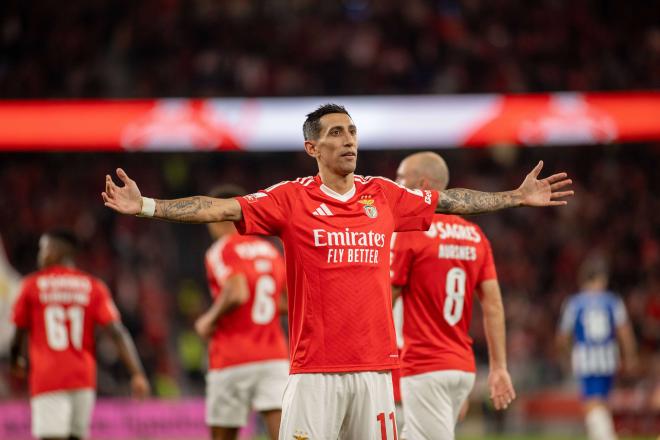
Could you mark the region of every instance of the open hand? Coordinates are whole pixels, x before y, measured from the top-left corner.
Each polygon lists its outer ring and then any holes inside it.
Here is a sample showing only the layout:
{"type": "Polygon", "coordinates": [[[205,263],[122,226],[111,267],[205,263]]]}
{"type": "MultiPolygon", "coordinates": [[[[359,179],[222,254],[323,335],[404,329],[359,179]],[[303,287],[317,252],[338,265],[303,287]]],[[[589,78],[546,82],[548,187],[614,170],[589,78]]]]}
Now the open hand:
{"type": "Polygon", "coordinates": [[[490,396],[496,410],[505,410],[517,396],[513,387],[509,373],[504,369],[495,369],[490,372],[488,379],[488,384],[490,392],[490,396]]]}
{"type": "Polygon", "coordinates": [[[21,356],[16,359],[16,361],[11,363],[10,372],[15,378],[22,380],[26,378],[27,374],[27,363],[24,357],[21,356]]]}
{"type": "Polygon", "coordinates": [[[201,338],[205,339],[209,338],[212,334],[214,330],[214,326],[210,320],[206,315],[202,315],[195,321],[194,326],[196,332],[201,338]]]}
{"type": "Polygon", "coordinates": [[[123,214],[135,215],[140,213],[142,208],[142,199],[141,194],[137,186],[136,182],[129,178],[122,168],[118,168],[116,171],[118,177],[124,183],[124,187],[117,186],[110,175],[106,175],[105,182],[105,191],[101,193],[105,206],[123,214]]]}
{"type": "Polygon", "coordinates": [[[538,177],[543,167],[543,161],[539,161],[536,167],[528,174],[518,190],[521,196],[521,200],[522,206],[555,206],[566,205],[568,201],[562,200],[556,200],[565,197],[572,196],[575,192],[571,190],[559,191],[572,183],[572,180],[567,178],[567,174],[562,172],[539,180],[538,177]]]}
{"type": "Polygon", "coordinates": [[[139,399],[143,399],[147,397],[150,393],[150,386],[148,381],[146,377],[142,374],[134,374],[131,378],[131,388],[132,396],[139,399]]]}
{"type": "Polygon", "coordinates": [[[469,400],[469,396],[464,402],[459,411],[458,420],[459,421],[463,421],[466,417],[469,410],[470,405],[469,400]]]}

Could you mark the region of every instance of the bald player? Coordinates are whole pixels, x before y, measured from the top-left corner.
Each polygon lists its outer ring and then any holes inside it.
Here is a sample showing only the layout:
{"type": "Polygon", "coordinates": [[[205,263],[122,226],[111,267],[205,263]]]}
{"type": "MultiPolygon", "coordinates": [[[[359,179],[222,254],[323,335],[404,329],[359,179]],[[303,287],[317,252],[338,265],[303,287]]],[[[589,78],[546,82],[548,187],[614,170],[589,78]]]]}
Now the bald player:
{"type": "MultiPolygon", "coordinates": [[[[489,241],[477,225],[455,215],[435,214],[429,230],[425,232],[402,232],[393,236],[391,278],[394,296],[403,298],[403,342],[401,377],[401,391],[405,422],[402,439],[453,439],[455,424],[474,384],[476,371],[471,339],[468,333],[472,316],[473,294],[477,295],[481,303],[489,354],[490,372],[488,380],[490,396],[497,410],[506,409],[516,396],[507,368],[505,344],[505,326],[503,305],[489,241]]],[[[423,152],[409,156],[403,160],[397,172],[397,181],[409,189],[444,191],[448,183],[450,173],[444,160],[437,153],[423,152]]]]}

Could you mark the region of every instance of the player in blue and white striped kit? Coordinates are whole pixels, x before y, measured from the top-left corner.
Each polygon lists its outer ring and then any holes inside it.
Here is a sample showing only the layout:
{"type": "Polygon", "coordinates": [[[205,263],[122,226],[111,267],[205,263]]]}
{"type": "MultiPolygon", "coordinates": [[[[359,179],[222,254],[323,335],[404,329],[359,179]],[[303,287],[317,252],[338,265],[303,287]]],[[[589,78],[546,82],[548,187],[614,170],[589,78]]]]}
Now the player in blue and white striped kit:
{"type": "Polygon", "coordinates": [[[572,366],[575,376],[580,380],[582,397],[584,404],[587,433],[590,440],[612,440],[617,439],[611,415],[607,407],[607,398],[612,387],[614,377],[619,367],[619,347],[621,347],[625,368],[631,371],[636,367],[636,349],[633,333],[623,301],[615,294],[607,290],[608,278],[607,266],[601,259],[587,260],[581,268],[579,276],[581,291],[568,299],[563,308],[558,335],[559,346],[564,349],[568,348],[572,339],[572,366]]]}

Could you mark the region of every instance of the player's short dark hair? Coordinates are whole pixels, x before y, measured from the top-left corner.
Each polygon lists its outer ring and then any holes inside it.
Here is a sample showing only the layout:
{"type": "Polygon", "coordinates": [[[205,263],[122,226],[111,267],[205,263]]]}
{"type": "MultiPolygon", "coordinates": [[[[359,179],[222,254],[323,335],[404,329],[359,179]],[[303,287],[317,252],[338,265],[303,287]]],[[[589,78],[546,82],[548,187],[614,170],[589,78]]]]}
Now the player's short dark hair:
{"type": "Polygon", "coordinates": [[[578,275],[578,282],[581,284],[591,281],[599,277],[609,277],[609,269],[608,264],[605,258],[599,256],[597,257],[591,257],[584,261],[580,267],[578,275]]]}
{"type": "Polygon", "coordinates": [[[306,115],[306,119],[303,125],[303,134],[305,140],[317,140],[320,134],[321,128],[320,119],[327,114],[340,113],[348,115],[350,118],[350,115],[343,105],[329,103],[321,106],[314,111],[306,115]]]}
{"type": "Polygon", "coordinates": [[[73,232],[67,229],[58,228],[47,231],[44,235],[50,238],[55,240],[69,248],[72,253],[76,253],[81,247],[81,242],[73,232]]]}
{"type": "Polygon", "coordinates": [[[237,185],[233,184],[221,184],[211,189],[208,194],[210,197],[226,199],[231,198],[242,196],[246,194],[246,191],[241,187],[237,185]]]}

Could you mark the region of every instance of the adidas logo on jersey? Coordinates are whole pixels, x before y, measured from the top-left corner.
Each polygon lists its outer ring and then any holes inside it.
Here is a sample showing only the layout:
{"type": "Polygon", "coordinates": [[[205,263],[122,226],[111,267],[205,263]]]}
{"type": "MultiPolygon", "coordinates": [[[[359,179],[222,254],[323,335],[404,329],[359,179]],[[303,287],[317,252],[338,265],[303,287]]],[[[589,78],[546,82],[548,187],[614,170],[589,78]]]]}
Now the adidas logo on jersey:
{"type": "Polygon", "coordinates": [[[332,216],[334,215],[327,206],[323,203],[313,212],[313,215],[318,216],[332,216]]]}

